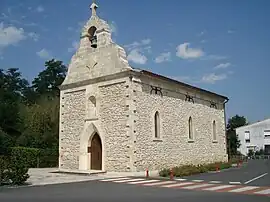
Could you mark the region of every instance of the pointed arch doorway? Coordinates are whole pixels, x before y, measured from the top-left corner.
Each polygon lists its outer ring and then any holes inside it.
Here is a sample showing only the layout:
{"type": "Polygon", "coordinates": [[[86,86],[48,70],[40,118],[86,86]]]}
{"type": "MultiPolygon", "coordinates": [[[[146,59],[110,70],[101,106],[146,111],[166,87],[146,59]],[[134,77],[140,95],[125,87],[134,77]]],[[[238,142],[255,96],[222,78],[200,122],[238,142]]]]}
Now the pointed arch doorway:
{"type": "Polygon", "coordinates": [[[102,170],[102,145],[100,137],[98,134],[99,133],[95,133],[91,140],[91,144],[90,142],[91,147],[91,151],[90,160],[91,164],[90,166],[91,170],[102,170]]]}

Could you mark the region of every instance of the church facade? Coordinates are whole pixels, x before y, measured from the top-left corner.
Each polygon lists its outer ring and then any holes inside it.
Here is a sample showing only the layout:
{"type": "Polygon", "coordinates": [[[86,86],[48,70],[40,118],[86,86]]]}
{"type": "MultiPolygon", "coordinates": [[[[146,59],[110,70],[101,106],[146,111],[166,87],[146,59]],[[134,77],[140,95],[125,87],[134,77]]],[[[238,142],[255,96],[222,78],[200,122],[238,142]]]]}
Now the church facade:
{"type": "Polygon", "coordinates": [[[187,164],[200,164],[228,160],[226,148],[225,125],[225,104],[229,98],[147,71],[136,69],[130,66],[124,49],[112,41],[110,27],[106,22],[98,17],[96,11],[98,6],[94,2],[91,6],[92,15],[82,30],[79,48],[73,56],[69,65],[67,76],[60,88],[59,163],[59,170],[78,170],[87,171],[94,170],[128,172],[144,171],[147,169],[154,170],[187,164]]]}

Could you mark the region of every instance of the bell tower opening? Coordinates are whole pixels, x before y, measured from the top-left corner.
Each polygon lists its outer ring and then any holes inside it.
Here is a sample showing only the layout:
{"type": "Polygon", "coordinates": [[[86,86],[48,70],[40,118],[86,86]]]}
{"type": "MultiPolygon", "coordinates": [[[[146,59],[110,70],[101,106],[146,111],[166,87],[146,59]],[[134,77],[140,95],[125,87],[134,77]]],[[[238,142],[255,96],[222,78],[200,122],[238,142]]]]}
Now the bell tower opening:
{"type": "Polygon", "coordinates": [[[94,26],[92,26],[88,29],[89,39],[91,43],[91,47],[93,48],[97,48],[97,36],[95,35],[97,28],[94,26]]]}

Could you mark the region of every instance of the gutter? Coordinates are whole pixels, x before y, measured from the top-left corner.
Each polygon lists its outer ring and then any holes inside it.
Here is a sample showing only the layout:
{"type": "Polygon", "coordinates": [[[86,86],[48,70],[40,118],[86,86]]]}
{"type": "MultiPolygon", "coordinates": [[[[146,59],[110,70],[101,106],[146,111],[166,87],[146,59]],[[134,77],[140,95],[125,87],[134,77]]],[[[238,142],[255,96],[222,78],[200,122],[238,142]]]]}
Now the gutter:
{"type": "Polygon", "coordinates": [[[224,102],[223,101],[224,106],[227,102],[228,104],[229,98],[226,98],[224,102]]]}

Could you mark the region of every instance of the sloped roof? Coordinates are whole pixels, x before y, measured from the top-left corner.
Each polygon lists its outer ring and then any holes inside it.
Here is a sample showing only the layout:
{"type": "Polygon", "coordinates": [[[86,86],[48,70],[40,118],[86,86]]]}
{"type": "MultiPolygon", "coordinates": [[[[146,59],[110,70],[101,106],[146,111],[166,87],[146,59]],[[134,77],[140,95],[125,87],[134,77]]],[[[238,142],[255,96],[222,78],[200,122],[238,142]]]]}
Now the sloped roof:
{"type": "Polygon", "coordinates": [[[174,83],[179,84],[188,88],[195,89],[193,90],[198,90],[206,93],[211,94],[211,95],[220,97],[228,101],[229,99],[229,98],[223,95],[218,94],[201,88],[193,86],[189,84],[173,79],[164,76],[156,73],[154,73],[150,71],[138,68],[131,67],[137,72],[140,72],[141,74],[150,76],[158,78],[169,81],[169,82],[173,82],[174,83]]]}

